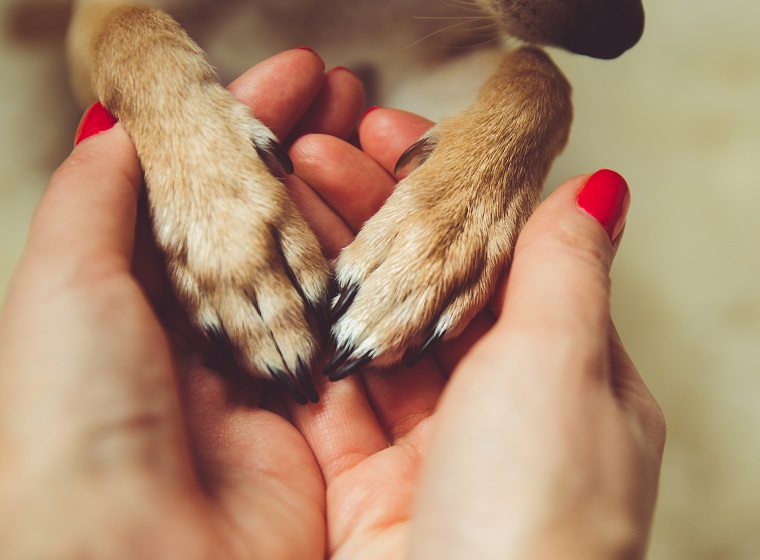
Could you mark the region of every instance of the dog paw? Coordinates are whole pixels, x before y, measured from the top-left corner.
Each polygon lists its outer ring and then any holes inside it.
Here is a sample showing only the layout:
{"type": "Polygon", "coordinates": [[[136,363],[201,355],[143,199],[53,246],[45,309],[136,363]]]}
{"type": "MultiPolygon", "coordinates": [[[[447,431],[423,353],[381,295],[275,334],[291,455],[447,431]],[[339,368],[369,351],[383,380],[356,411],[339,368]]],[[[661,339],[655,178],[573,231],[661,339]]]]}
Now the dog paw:
{"type": "MultiPolygon", "coordinates": [[[[337,352],[325,369],[331,380],[337,380],[370,363],[374,366],[389,366],[401,361],[413,366],[437,342],[455,337],[484,306],[507,259],[525,216],[529,215],[538,200],[535,191],[517,190],[508,203],[496,209],[492,196],[467,196],[478,181],[473,169],[456,171],[439,160],[445,155],[436,129],[404,155],[398,164],[404,166],[415,161],[424,163],[398,184],[393,194],[376,215],[366,223],[352,244],[342,252],[337,263],[337,282],[340,293],[330,313],[337,352]]],[[[488,184],[481,178],[482,188],[488,184]]]]}
{"type": "Polygon", "coordinates": [[[175,292],[196,325],[210,335],[227,341],[238,363],[246,372],[275,380],[299,402],[319,400],[309,373],[319,352],[324,325],[329,270],[317,240],[293,204],[282,182],[274,176],[293,171],[291,162],[274,135],[219,85],[209,84],[184,99],[175,101],[174,109],[163,117],[161,123],[128,123],[143,166],[156,239],[163,252],[175,292]]]}
{"type": "Polygon", "coordinates": [[[97,41],[92,82],[102,102],[120,120],[132,138],[143,167],[155,237],[164,254],[171,284],[193,322],[211,337],[226,341],[241,369],[253,375],[275,380],[300,403],[319,400],[309,373],[320,350],[330,273],[319,243],[290,198],[283,183],[274,176],[292,172],[292,164],[273,133],[261,123],[219,83],[204,54],[175,21],[161,11],[144,8],[113,8],[97,41]]]}
{"type": "Polygon", "coordinates": [[[495,76],[484,87],[476,103],[459,116],[441,122],[401,157],[398,168],[416,167],[396,188],[383,207],[366,223],[352,243],[339,255],[336,277],[339,293],[330,314],[336,352],[324,369],[331,380],[338,380],[370,364],[383,368],[403,361],[413,366],[435,343],[456,337],[491,298],[497,279],[508,261],[520,230],[538,202],[541,188],[551,163],[567,141],[571,114],[568,84],[546,55],[535,49],[522,49],[508,56],[495,76]]]}

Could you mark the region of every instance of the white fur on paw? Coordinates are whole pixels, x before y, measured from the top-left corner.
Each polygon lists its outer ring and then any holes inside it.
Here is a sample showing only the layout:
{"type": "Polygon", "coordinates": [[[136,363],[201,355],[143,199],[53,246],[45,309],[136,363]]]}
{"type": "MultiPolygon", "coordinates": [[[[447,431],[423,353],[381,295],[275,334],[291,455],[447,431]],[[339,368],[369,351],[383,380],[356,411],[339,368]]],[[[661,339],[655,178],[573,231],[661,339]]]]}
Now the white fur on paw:
{"type": "Polygon", "coordinates": [[[570,87],[561,72],[541,50],[523,47],[506,55],[501,65],[481,89],[478,99],[460,115],[442,121],[401,157],[397,171],[419,166],[398,185],[389,199],[338,258],[337,278],[341,294],[331,312],[336,353],[324,368],[331,380],[339,379],[371,362],[381,367],[403,360],[415,362],[434,342],[455,337],[487,302],[509,257],[519,232],[537,204],[543,182],[553,161],[567,141],[571,119],[570,87]]]}
{"type": "Polygon", "coordinates": [[[289,197],[283,184],[273,176],[268,167],[285,172],[292,170],[273,133],[251,116],[250,112],[218,84],[200,84],[184,100],[178,100],[176,110],[161,123],[145,123],[134,139],[144,167],[156,237],[166,256],[169,273],[180,301],[185,305],[192,319],[206,332],[224,336],[229,341],[239,364],[251,374],[274,378],[300,402],[305,401],[303,392],[313,401],[318,398],[307,375],[320,349],[320,316],[326,304],[329,272],[318,242],[289,197]]]}
{"type": "Polygon", "coordinates": [[[490,196],[468,198],[462,191],[478,193],[471,184],[462,184],[463,177],[452,173],[433,157],[399,184],[385,205],[363,228],[353,243],[342,252],[337,263],[337,283],[342,294],[334,305],[332,335],[337,347],[336,357],[326,366],[326,373],[335,381],[371,362],[375,366],[387,366],[403,361],[413,363],[436,342],[456,336],[485,305],[492,293],[497,279],[509,257],[520,227],[535,205],[536,194],[531,191],[518,192],[507,202],[496,205],[490,196]]]}

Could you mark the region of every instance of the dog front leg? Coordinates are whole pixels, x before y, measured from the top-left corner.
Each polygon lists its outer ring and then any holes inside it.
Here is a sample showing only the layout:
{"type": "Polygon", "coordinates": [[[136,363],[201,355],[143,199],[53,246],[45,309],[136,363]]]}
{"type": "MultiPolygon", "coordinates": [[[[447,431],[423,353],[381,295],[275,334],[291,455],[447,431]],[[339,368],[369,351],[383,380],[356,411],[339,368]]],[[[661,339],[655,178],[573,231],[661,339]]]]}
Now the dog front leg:
{"type": "Polygon", "coordinates": [[[83,71],[89,70],[94,92],[108,110],[118,118],[134,142],[143,167],[155,237],[166,258],[169,276],[177,296],[195,323],[206,332],[229,340],[238,362],[248,373],[276,380],[300,402],[318,399],[308,372],[320,348],[319,316],[326,304],[329,271],[318,242],[289,197],[283,184],[268,171],[273,166],[286,170],[292,164],[279,146],[277,138],[219,83],[203,52],[171,17],[157,9],[92,2],[81,4],[77,24],[96,27],[80,45],[83,71]]]}
{"type": "Polygon", "coordinates": [[[420,165],[400,182],[381,210],[366,223],[352,244],[341,253],[337,265],[337,280],[342,293],[333,310],[333,337],[337,343],[337,353],[324,371],[335,381],[369,363],[384,367],[403,360],[414,364],[432,344],[458,335],[491,297],[498,277],[510,258],[518,233],[538,202],[541,189],[552,162],[567,142],[572,113],[569,84],[544,51],[534,48],[523,48],[508,54],[495,75],[484,85],[476,102],[460,115],[442,121],[405,155],[400,163],[414,162],[420,165]]]}

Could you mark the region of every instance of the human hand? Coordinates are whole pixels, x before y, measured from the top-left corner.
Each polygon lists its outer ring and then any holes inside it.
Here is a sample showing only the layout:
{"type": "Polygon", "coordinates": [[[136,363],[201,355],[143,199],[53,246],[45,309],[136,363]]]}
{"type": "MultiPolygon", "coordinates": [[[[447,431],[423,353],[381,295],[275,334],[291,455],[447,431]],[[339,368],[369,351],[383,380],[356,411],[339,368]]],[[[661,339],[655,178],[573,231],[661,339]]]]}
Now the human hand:
{"type": "MultiPolygon", "coordinates": [[[[294,420],[313,448],[327,485],[328,548],[333,558],[606,558],[640,558],[644,553],[655,500],[664,440],[664,418],[624,350],[611,321],[609,309],[609,269],[619,242],[628,200],[627,185],[614,173],[602,172],[592,177],[577,177],[563,184],[540,206],[520,237],[508,282],[501,286],[490,309],[481,314],[458,340],[438,346],[431,357],[415,368],[369,373],[319,388],[324,398],[319,406],[294,411],[294,420]],[[578,196],[585,184],[581,202],[598,216],[596,220],[579,207],[578,196]]],[[[301,176],[337,213],[334,229],[345,242],[380,205],[396,183],[392,171],[398,156],[432,124],[409,113],[382,109],[365,116],[358,131],[364,153],[337,139],[313,135],[299,139],[290,151],[301,176]]]]}
{"type": "Polygon", "coordinates": [[[498,318],[494,326],[458,365],[442,398],[414,516],[411,558],[635,559],[644,557],[656,498],[665,437],[665,422],[661,411],[626,352],[610,317],[610,267],[618,246],[628,202],[628,189],[620,175],[602,170],[591,176],[576,177],[562,185],[541,205],[522,232],[501,301],[496,302],[498,318]],[[593,211],[596,221],[579,207],[593,211]]]}
{"type": "MultiPolygon", "coordinates": [[[[125,130],[118,126],[82,142],[55,174],[36,212],[26,249],[7,296],[0,325],[0,558],[17,558],[324,558],[324,495],[322,475],[305,440],[285,417],[287,411],[276,386],[225,376],[208,366],[212,350],[194,336],[170,295],[140,204],[141,175],[138,161],[125,130]]],[[[291,50],[262,63],[231,85],[232,92],[281,138],[305,129],[346,136],[353,130],[365,100],[360,82],[350,73],[339,69],[326,73],[320,59],[306,50],[291,50]]],[[[293,193],[302,202],[304,193],[293,193]]]]}
{"type": "MultiPolygon", "coordinates": [[[[92,156],[77,158],[55,178],[41,207],[0,328],[0,380],[3,403],[0,425],[0,488],[7,517],[5,546],[34,556],[42,550],[88,549],[109,556],[213,554],[221,558],[246,553],[276,558],[321,556],[324,545],[326,505],[328,548],[335,558],[401,557],[408,545],[442,540],[430,527],[451,526],[442,511],[424,512],[439,483],[451,490],[461,516],[480,519],[475,508],[494,503],[469,494],[470,479],[457,469],[439,474],[435,453],[446,457],[446,410],[457,427],[461,412],[447,395],[438,414],[432,414],[448,379],[467,379],[464,356],[478,339],[490,340],[494,318],[484,313],[457,342],[439,347],[434,356],[411,371],[395,370],[324,386],[321,405],[289,411],[315,452],[317,466],[303,440],[282,417],[284,406],[248,380],[237,382],[204,366],[186,329],[170,329],[171,350],[153,310],[166,322],[177,315],[145,238],[135,244],[138,283],[129,274],[139,169],[119,127],[88,144],[92,156]],[[130,154],[116,169],[124,171],[113,184],[93,185],[92,177],[108,173],[95,165],[102,154],[130,154]],[[436,417],[440,435],[424,475],[418,514],[411,513],[420,467],[436,417]],[[75,504],[77,516],[67,516],[66,505],[75,504]],[[175,381],[172,360],[180,372],[175,381]]],[[[390,172],[399,154],[430,125],[411,114],[382,110],[363,120],[359,133],[366,155],[331,136],[310,135],[297,141],[291,153],[300,175],[287,180],[293,196],[321,238],[326,255],[333,256],[382,202],[396,183],[390,172]]],[[[277,87],[312,85],[256,110],[282,137],[295,125],[288,115],[304,113],[321,80],[321,69],[297,72],[297,81],[285,70],[282,84],[263,81],[262,68],[283,68],[269,61],[238,83],[237,95],[250,100],[277,87]]],[[[358,108],[358,85],[342,73],[333,75],[297,129],[347,136],[358,108]]],[[[453,543],[467,543],[468,531],[451,533],[453,543]]],[[[474,459],[491,444],[472,448],[474,459]]],[[[499,438],[469,441],[499,443],[499,438]]],[[[459,447],[467,437],[451,440],[459,447]]],[[[500,514],[493,521],[510,521],[500,514]]]]}

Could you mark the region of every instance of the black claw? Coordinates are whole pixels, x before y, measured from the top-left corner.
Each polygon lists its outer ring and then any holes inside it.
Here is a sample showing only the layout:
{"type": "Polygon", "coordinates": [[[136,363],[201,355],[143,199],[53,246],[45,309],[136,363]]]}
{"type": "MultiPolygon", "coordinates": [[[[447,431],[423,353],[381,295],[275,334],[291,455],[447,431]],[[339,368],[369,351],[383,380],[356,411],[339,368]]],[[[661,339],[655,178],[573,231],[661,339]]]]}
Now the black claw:
{"type": "Polygon", "coordinates": [[[281,370],[270,366],[268,369],[271,376],[298,404],[305,405],[308,403],[307,399],[296,387],[293,381],[289,375],[281,370]]]}
{"type": "Polygon", "coordinates": [[[345,362],[353,351],[353,348],[349,347],[343,347],[338,349],[337,349],[332,358],[324,365],[323,370],[324,375],[331,375],[345,362]]]}
{"type": "Polygon", "coordinates": [[[294,174],[294,164],[284,148],[278,143],[273,141],[261,147],[255,143],[256,151],[267,166],[273,173],[278,174],[282,171],[288,175],[294,174]]]}
{"type": "Polygon", "coordinates": [[[309,401],[315,404],[319,402],[319,396],[317,392],[309,370],[303,362],[299,359],[298,367],[296,369],[296,376],[309,401]]]}
{"type": "Polygon", "coordinates": [[[328,317],[331,323],[335,323],[347,310],[348,308],[353,302],[359,290],[360,285],[355,283],[350,285],[342,291],[337,301],[330,311],[328,317]]]}
{"type": "Polygon", "coordinates": [[[331,381],[338,381],[345,378],[358,369],[362,368],[370,362],[373,358],[368,354],[366,354],[346,364],[341,367],[329,375],[328,378],[331,381]]]}
{"type": "Polygon", "coordinates": [[[403,174],[407,175],[425,162],[434,149],[437,143],[433,137],[426,136],[421,139],[410,146],[399,158],[394,169],[394,175],[398,177],[403,174]]]}
{"type": "Polygon", "coordinates": [[[326,339],[330,332],[330,326],[331,326],[327,310],[328,306],[325,302],[321,302],[311,306],[311,315],[316,323],[316,326],[323,340],[326,339]]]}
{"type": "Polygon", "coordinates": [[[442,339],[443,335],[434,331],[433,331],[418,349],[414,352],[408,351],[403,360],[406,367],[410,368],[418,364],[425,356],[432,347],[433,346],[442,339]]]}

